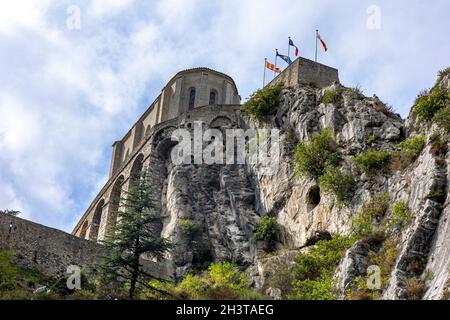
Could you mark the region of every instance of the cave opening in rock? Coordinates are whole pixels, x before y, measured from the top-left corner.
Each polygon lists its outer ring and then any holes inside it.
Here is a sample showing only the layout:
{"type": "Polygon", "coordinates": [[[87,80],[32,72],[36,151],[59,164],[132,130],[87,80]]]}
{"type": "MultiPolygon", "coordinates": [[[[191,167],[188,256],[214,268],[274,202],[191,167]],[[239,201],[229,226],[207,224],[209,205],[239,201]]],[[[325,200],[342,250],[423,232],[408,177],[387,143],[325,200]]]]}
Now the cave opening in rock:
{"type": "Polygon", "coordinates": [[[310,188],[307,194],[307,199],[308,209],[311,210],[313,209],[319,204],[321,199],[320,194],[320,187],[316,185],[310,188]]]}

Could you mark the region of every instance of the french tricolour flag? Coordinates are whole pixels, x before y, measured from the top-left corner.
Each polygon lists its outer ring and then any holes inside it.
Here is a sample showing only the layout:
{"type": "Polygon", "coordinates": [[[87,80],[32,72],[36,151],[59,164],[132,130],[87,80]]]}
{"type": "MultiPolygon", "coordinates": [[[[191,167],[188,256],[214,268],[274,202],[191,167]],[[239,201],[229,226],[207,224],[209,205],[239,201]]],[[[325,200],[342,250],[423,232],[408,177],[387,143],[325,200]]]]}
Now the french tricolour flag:
{"type": "Polygon", "coordinates": [[[291,38],[289,36],[289,46],[295,47],[295,56],[298,56],[299,50],[297,46],[295,45],[294,44],[291,38]]]}

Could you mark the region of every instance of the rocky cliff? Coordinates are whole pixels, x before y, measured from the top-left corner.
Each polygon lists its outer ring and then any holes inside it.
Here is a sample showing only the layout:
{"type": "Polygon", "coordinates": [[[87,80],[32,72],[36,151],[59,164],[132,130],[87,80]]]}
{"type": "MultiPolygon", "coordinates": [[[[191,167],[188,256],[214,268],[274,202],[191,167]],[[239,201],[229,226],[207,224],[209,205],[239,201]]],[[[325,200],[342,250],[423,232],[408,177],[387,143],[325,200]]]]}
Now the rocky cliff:
{"type": "MultiPolygon", "coordinates": [[[[393,230],[390,239],[369,237],[358,240],[346,253],[336,271],[335,278],[340,298],[345,298],[350,287],[360,278],[367,276],[372,257],[391,241],[396,253],[379,297],[387,299],[402,299],[407,296],[413,280],[422,284],[419,298],[430,299],[448,298],[450,278],[450,201],[448,196],[449,166],[450,157],[447,150],[449,133],[445,129],[430,122],[419,122],[414,111],[404,120],[376,97],[366,97],[358,90],[346,88],[336,83],[329,87],[320,89],[303,85],[283,89],[276,112],[258,123],[237,111],[236,120],[226,121],[216,128],[280,128],[280,166],[274,175],[264,175],[259,164],[209,165],[204,164],[176,165],[160,153],[158,162],[164,175],[160,176],[162,209],[168,217],[162,231],[163,235],[170,237],[178,244],[168,261],[176,278],[201,267],[211,261],[222,260],[234,261],[251,275],[255,286],[276,298],[283,288],[275,288],[267,281],[271,266],[278,261],[294,261],[297,254],[306,250],[320,239],[327,239],[335,235],[349,235],[352,231],[352,221],[365,204],[381,194],[388,194],[384,222],[393,218],[392,204],[405,203],[412,220],[402,229],[393,230]],[[316,179],[296,174],[295,149],[298,142],[307,141],[326,127],[333,131],[341,157],[340,166],[343,171],[353,176],[355,183],[351,197],[345,204],[338,203],[332,194],[324,192],[316,179]],[[404,158],[397,159],[397,163],[375,175],[369,175],[356,167],[352,157],[369,150],[395,152],[402,141],[419,135],[425,139],[424,147],[417,156],[407,162],[404,158]],[[276,217],[281,228],[276,251],[267,255],[251,237],[257,220],[266,215],[276,217]],[[338,92],[339,96],[334,101],[325,103],[323,97],[327,91],[338,92]]],[[[435,86],[450,91],[449,75],[445,74],[435,86]]]]}

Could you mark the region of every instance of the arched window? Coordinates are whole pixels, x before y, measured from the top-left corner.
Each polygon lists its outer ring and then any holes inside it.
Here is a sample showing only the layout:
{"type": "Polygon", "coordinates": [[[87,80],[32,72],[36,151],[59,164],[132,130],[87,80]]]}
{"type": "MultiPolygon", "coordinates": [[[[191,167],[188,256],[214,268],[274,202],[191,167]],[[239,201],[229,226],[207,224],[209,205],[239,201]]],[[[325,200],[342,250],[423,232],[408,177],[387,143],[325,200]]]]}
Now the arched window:
{"type": "Polygon", "coordinates": [[[143,154],[139,154],[135,160],[132,167],[130,174],[130,180],[132,181],[136,181],[140,179],[141,172],[143,167],[143,154]]]}
{"type": "Polygon", "coordinates": [[[98,237],[98,235],[101,219],[103,206],[104,204],[104,200],[102,199],[98,204],[95,210],[92,221],[89,235],[89,239],[93,241],[97,241],[98,237]]]}
{"type": "Polygon", "coordinates": [[[79,237],[83,239],[87,238],[86,237],[87,230],[88,226],[88,221],[86,220],[83,224],[81,228],[81,231],[79,237]]]}
{"type": "Polygon", "coordinates": [[[195,104],[195,98],[196,92],[195,88],[191,88],[189,91],[189,109],[193,109],[195,104]]]}
{"type": "Polygon", "coordinates": [[[214,90],[211,90],[210,92],[209,101],[209,105],[213,105],[216,104],[217,94],[218,93],[214,90]]]}
{"type": "Polygon", "coordinates": [[[110,235],[113,228],[116,222],[117,218],[117,214],[119,210],[121,198],[122,196],[122,186],[124,181],[124,177],[122,174],[116,181],[113,186],[110,197],[110,203],[108,216],[107,227],[107,235],[110,235]]]}

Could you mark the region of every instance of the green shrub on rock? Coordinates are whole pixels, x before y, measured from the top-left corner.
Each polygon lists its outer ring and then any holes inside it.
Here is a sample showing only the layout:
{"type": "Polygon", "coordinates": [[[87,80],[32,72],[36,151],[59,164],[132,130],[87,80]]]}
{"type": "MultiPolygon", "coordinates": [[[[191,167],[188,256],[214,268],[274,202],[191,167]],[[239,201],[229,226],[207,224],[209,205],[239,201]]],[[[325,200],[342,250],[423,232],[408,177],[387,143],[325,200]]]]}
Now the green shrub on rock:
{"type": "Polygon", "coordinates": [[[408,139],[398,144],[397,147],[400,151],[409,157],[414,159],[417,158],[425,145],[425,137],[422,135],[418,135],[416,136],[408,139]]]}
{"type": "Polygon", "coordinates": [[[310,142],[300,142],[297,146],[295,152],[296,174],[303,176],[307,176],[311,178],[318,179],[322,174],[326,166],[338,166],[340,159],[340,155],[338,151],[338,146],[330,129],[323,129],[320,133],[314,136],[310,142]]]}
{"type": "Polygon", "coordinates": [[[329,104],[333,103],[334,104],[339,103],[342,98],[341,91],[337,89],[326,89],[324,92],[322,99],[322,102],[325,104],[329,104]]]}
{"type": "Polygon", "coordinates": [[[311,300],[331,300],[336,299],[335,289],[334,288],[335,281],[333,274],[340,261],[344,255],[346,250],[354,244],[356,238],[345,236],[335,236],[330,240],[323,240],[318,242],[313,246],[307,252],[303,252],[298,255],[294,269],[296,279],[293,283],[293,289],[288,299],[311,300]]]}
{"type": "Polygon", "coordinates": [[[275,217],[263,216],[257,222],[255,227],[253,231],[253,239],[262,241],[266,242],[267,245],[270,250],[273,249],[276,243],[280,229],[279,225],[275,217]]]}
{"type": "Polygon", "coordinates": [[[0,250],[0,291],[16,289],[16,278],[18,275],[18,270],[12,265],[11,260],[14,254],[10,251],[0,250]]]}
{"type": "Polygon", "coordinates": [[[438,111],[433,117],[432,121],[438,125],[440,127],[444,129],[448,132],[450,132],[450,106],[448,106],[438,111]]]}
{"type": "Polygon", "coordinates": [[[352,197],[352,193],[355,182],[353,175],[343,173],[339,168],[327,167],[324,172],[320,179],[320,185],[321,189],[327,193],[333,194],[336,198],[338,204],[347,203],[352,197]]]}
{"type": "Polygon", "coordinates": [[[188,299],[202,299],[224,300],[247,299],[258,299],[260,298],[259,294],[250,288],[250,282],[249,278],[245,272],[239,270],[235,264],[227,262],[218,262],[210,265],[207,272],[201,275],[187,275],[184,279],[174,290],[176,294],[181,298],[188,299]]]}
{"type": "Polygon", "coordinates": [[[274,113],[279,104],[280,100],[280,93],[283,88],[283,84],[280,83],[272,86],[268,86],[258,90],[250,96],[249,100],[243,104],[241,110],[246,114],[252,118],[259,121],[265,117],[274,113]]]}
{"type": "Polygon", "coordinates": [[[182,232],[191,240],[195,239],[198,234],[201,230],[201,225],[197,222],[195,222],[189,219],[185,219],[180,221],[179,225],[181,229],[182,232]]]}
{"type": "Polygon", "coordinates": [[[414,111],[417,115],[417,117],[420,122],[432,120],[436,113],[440,110],[449,106],[450,102],[450,94],[448,90],[438,87],[436,87],[429,92],[425,92],[419,95],[416,99],[414,106],[414,111]]]}
{"type": "Polygon", "coordinates": [[[374,235],[383,231],[380,224],[384,217],[389,207],[389,203],[390,195],[387,193],[380,193],[364,203],[362,208],[351,221],[352,229],[354,235],[358,238],[362,238],[374,235]]]}
{"type": "Polygon", "coordinates": [[[423,135],[419,135],[408,139],[402,142],[397,145],[398,152],[392,153],[392,160],[391,167],[394,171],[400,168],[403,169],[405,168],[415,161],[420,154],[423,149],[425,145],[425,138],[423,135]]]}
{"type": "Polygon", "coordinates": [[[391,208],[392,214],[391,218],[387,226],[391,229],[400,229],[404,227],[411,222],[413,217],[411,212],[408,207],[408,206],[405,201],[401,201],[393,204],[391,208]]]}
{"type": "Polygon", "coordinates": [[[391,156],[390,152],[386,151],[378,151],[371,149],[363,153],[357,155],[353,157],[353,161],[356,167],[360,170],[365,173],[369,176],[374,176],[380,173],[385,171],[388,167],[389,161],[390,163],[391,156]]]}

